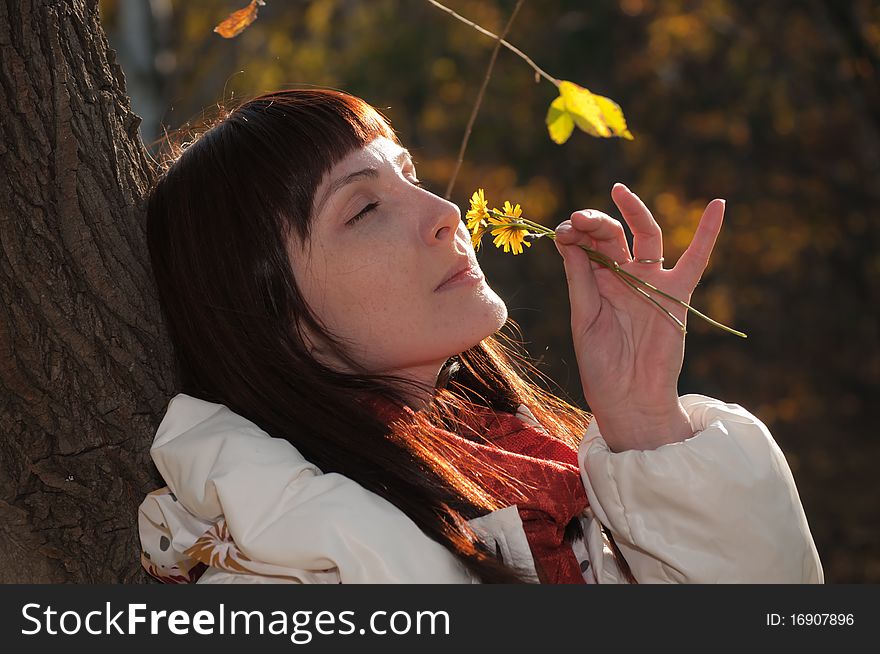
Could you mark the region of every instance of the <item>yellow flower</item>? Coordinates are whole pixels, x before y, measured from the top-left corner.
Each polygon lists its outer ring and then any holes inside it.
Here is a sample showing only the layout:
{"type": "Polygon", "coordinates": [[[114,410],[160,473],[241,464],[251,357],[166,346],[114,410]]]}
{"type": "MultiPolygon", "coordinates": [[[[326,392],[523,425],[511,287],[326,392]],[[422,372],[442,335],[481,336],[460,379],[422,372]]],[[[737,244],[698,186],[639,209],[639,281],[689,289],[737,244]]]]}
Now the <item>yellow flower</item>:
{"type": "Polygon", "coordinates": [[[505,201],[503,207],[503,211],[496,208],[493,209],[488,218],[489,225],[500,225],[518,221],[522,214],[522,210],[519,204],[512,206],[509,201],[505,201]],[[501,216],[496,214],[504,214],[501,216]]]}
{"type": "MultiPolygon", "coordinates": [[[[503,206],[503,212],[506,216],[515,220],[520,218],[522,215],[522,209],[518,203],[513,207],[510,202],[506,200],[503,206]]],[[[514,222],[512,221],[506,221],[509,222],[514,222]]]]}
{"type": "Polygon", "coordinates": [[[486,227],[479,227],[476,231],[472,233],[472,244],[475,252],[479,251],[481,243],[481,240],[486,231],[486,227]]]}
{"type": "Polygon", "coordinates": [[[505,253],[512,251],[514,255],[519,254],[523,252],[523,245],[530,248],[532,244],[524,239],[527,234],[525,227],[513,226],[504,226],[492,229],[490,233],[496,237],[493,242],[496,247],[503,247],[505,253]]]}
{"type": "Polygon", "coordinates": [[[470,230],[475,238],[481,226],[485,227],[485,220],[489,217],[488,210],[488,206],[484,196],[484,190],[480,187],[472,196],[470,202],[470,210],[466,212],[467,226],[468,230],[470,230]]]}
{"type": "Polygon", "coordinates": [[[522,254],[524,244],[528,249],[533,245],[524,239],[529,232],[525,225],[521,227],[518,225],[505,225],[502,227],[495,227],[492,231],[492,235],[496,239],[492,242],[499,248],[503,246],[505,252],[512,252],[515,254],[522,254]]]}
{"type": "Polygon", "coordinates": [[[531,248],[531,243],[525,240],[529,228],[518,220],[522,215],[522,210],[519,204],[513,205],[508,201],[504,202],[503,211],[496,208],[492,212],[503,213],[503,217],[491,214],[488,220],[490,225],[497,225],[491,229],[491,234],[496,237],[493,242],[496,247],[503,247],[505,253],[512,251],[514,255],[523,253],[523,245],[531,248]],[[513,225],[509,223],[520,223],[513,225]]]}
{"type": "Polygon", "coordinates": [[[494,209],[490,213],[484,192],[481,187],[472,196],[470,200],[470,209],[466,214],[467,226],[472,236],[472,243],[475,251],[480,250],[481,240],[488,230],[495,237],[494,244],[499,248],[504,247],[504,252],[523,253],[523,246],[531,248],[531,243],[524,240],[529,231],[527,225],[519,220],[522,215],[522,209],[519,204],[512,205],[509,201],[504,201],[503,210],[494,209]],[[520,223],[512,226],[508,223],[520,223]]]}

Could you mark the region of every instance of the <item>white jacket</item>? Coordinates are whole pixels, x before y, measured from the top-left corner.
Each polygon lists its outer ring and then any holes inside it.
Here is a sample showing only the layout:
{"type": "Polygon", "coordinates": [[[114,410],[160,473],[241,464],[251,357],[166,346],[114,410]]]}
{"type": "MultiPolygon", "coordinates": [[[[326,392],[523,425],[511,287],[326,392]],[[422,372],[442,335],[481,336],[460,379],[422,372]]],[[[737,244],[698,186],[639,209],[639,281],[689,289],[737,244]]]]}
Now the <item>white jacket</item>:
{"type": "MultiPolygon", "coordinates": [[[[478,583],[447,549],[427,536],[396,506],[338,473],[323,474],[284,439],[275,438],[224,406],[179,393],[171,400],[151,449],[152,458],[169,487],[151,493],[140,506],[139,521],[144,566],[185,579],[198,558],[211,565],[197,583],[478,583]]],[[[611,452],[593,419],[579,446],[578,461],[590,506],[581,517],[585,537],[573,545],[587,583],[626,583],[596,522],[607,526],[639,583],[825,583],[822,568],[787,460],[764,424],[741,406],[694,393],[680,397],[696,435],[684,441],[664,445],[654,450],[611,452]]],[[[470,521],[475,530],[500,548],[504,561],[526,568],[537,581],[532,557],[515,504],[470,521]]],[[[540,428],[529,409],[522,404],[516,415],[540,428]]]]}

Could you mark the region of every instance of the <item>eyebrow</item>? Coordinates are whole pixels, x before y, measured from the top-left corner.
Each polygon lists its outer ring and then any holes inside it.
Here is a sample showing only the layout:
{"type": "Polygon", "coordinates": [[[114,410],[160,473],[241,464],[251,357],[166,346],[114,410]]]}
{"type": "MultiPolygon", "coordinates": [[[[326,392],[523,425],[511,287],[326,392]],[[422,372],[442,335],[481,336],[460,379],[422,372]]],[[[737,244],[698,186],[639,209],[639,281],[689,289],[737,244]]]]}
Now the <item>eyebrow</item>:
{"type": "MultiPolygon", "coordinates": [[[[332,195],[340,190],[345,186],[360,179],[367,178],[375,179],[379,177],[379,170],[374,167],[370,167],[346,175],[332,182],[327,189],[316,206],[315,215],[317,216],[326,202],[332,195]]],[[[408,157],[412,162],[412,156],[409,150],[405,148],[394,159],[397,164],[408,157]]]]}

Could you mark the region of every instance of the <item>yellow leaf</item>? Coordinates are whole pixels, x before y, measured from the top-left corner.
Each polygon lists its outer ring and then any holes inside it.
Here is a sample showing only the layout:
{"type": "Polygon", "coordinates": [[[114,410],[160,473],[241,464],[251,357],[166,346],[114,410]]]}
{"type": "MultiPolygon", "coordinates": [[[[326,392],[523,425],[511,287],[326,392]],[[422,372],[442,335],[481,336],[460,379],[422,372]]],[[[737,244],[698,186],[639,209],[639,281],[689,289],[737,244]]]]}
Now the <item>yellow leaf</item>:
{"type": "Polygon", "coordinates": [[[565,106],[578,128],[594,136],[607,137],[611,135],[611,131],[605,122],[599,105],[594,95],[587,89],[568,81],[562,81],[559,86],[560,96],[564,98],[565,106]]]}
{"type": "Polygon", "coordinates": [[[609,98],[594,94],[594,98],[602,113],[604,120],[615,136],[619,136],[628,140],[633,140],[634,138],[628,129],[624,115],[619,105],[609,98]]]}
{"type": "Polygon", "coordinates": [[[559,95],[550,105],[546,118],[546,122],[551,139],[558,144],[562,144],[566,142],[570,136],[574,128],[574,122],[571,116],[567,111],[565,107],[565,101],[563,97],[559,95]]]}
{"type": "Polygon", "coordinates": [[[238,10],[229,15],[226,19],[216,26],[213,31],[225,38],[234,38],[255,21],[257,17],[258,7],[266,5],[263,0],[251,0],[248,6],[238,10]]]}
{"type": "Polygon", "coordinates": [[[606,138],[614,136],[630,140],[635,139],[628,129],[625,118],[619,105],[609,98],[591,93],[588,89],[569,81],[562,81],[559,86],[560,96],[555,99],[549,108],[546,120],[551,138],[556,143],[564,143],[570,136],[574,126],[593,136],[606,138]]]}

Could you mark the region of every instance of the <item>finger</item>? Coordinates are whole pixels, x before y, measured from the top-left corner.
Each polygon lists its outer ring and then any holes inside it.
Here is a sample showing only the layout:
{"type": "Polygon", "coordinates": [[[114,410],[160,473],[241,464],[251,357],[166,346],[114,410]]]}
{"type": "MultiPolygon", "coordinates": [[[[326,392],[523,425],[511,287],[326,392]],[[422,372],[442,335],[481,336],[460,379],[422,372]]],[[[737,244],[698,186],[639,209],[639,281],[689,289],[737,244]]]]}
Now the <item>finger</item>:
{"type": "Polygon", "coordinates": [[[560,241],[571,237],[565,232],[569,231],[577,233],[567,220],[556,229],[555,245],[563,258],[569,293],[571,312],[571,323],[573,334],[581,333],[592,325],[598,313],[600,305],[600,298],[591,261],[588,255],[577,243],[571,244],[566,244],[560,241]]]}
{"type": "Polygon", "coordinates": [[[572,214],[569,222],[575,229],[571,232],[558,235],[557,239],[561,237],[564,244],[580,244],[595,249],[621,264],[630,262],[631,258],[626,236],[622,225],[619,221],[599,211],[593,210],[582,210],[572,214]]]}
{"type": "Polygon", "coordinates": [[[636,260],[640,258],[649,259],[660,259],[663,255],[663,248],[662,231],[652,214],[639,197],[623,184],[617,183],[612,187],[611,196],[633,233],[633,258],[636,260]]]}
{"type": "Polygon", "coordinates": [[[726,202],[722,199],[714,199],[708,205],[701,218],[692,241],[675,266],[673,270],[678,271],[690,282],[691,286],[695,286],[705,270],[721,229],[726,202]]]}

